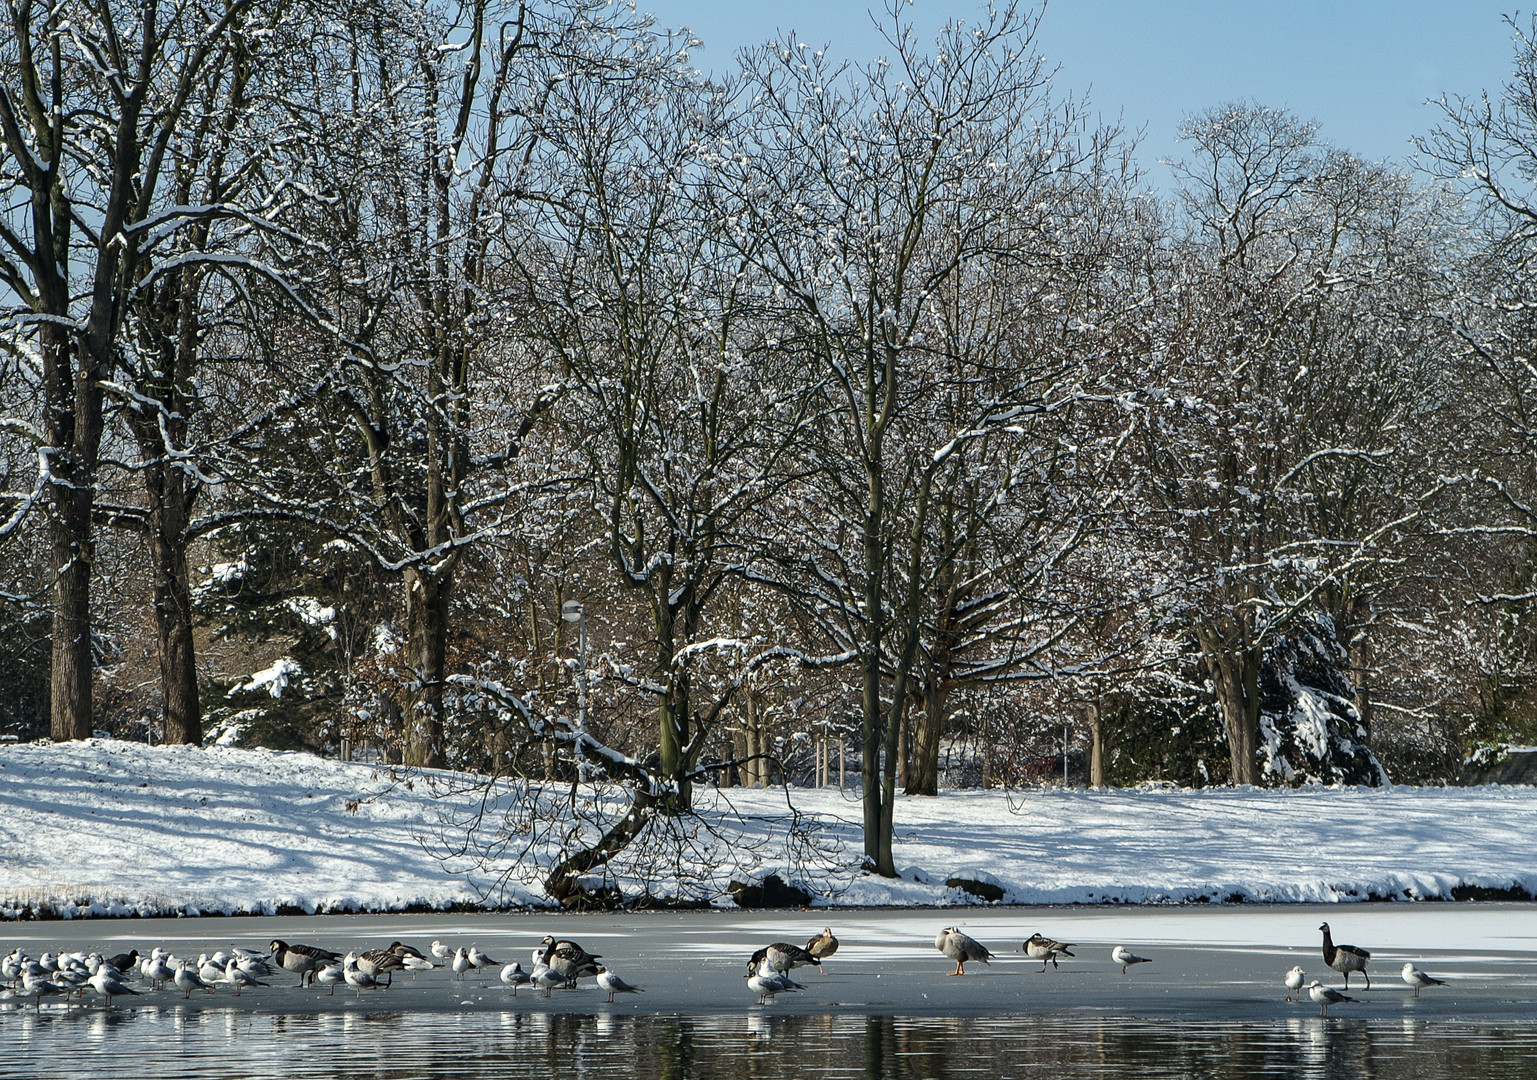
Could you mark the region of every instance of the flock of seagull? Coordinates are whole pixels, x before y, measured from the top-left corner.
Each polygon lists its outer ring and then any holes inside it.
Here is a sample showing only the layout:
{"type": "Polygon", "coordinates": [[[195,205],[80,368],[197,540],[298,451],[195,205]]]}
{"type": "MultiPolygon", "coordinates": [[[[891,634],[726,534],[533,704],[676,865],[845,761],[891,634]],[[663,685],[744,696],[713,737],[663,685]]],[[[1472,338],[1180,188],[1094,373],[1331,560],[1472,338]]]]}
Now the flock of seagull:
{"type": "MultiPolygon", "coordinates": [[[[1349,989],[1349,978],[1352,973],[1360,973],[1370,990],[1370,976],[1365,971],[1371,952],[1352,945],[1338,945],[1333,942],[1330,925],[1325,921],[1319,928],[1323,935],[1322,949],[1325,965],[1344,976],[1345,989],[1349,989]]],[[[936,934],[935,947],[958,965],[949,975],[964,975],[965,962],[986,962],[995,957],[986,947],[956,928],[948,927],[936,934]]],[[[1304,987],[1306,972],[1297,964],[1284,975],[1283,982],[1287,990],[1286,1001],[1296,1000],[1293,995],[1305,989],[1312,1002],[1320,1006],[1320,1016],[1326,1017],[1329,1005],[1359,1001],[1314,979],[1304,987]]],[[[1075,957],[1070,950],[1074,945],[1061,943],[1036,932],[1022,944],[1022,949],[1029,958],[1042,960],[1041,972],[1045,972],[1048,961],[1054,967],[1058,966],[1058,957],[1075,957]]],[[[1428,975],[1412,962],[1406,962],[1401,969],[1401,979],[1413,989],[1415,999],[1424,987],[1445,985],[1445,981],[1428,975]]],[[[1122,945],[1116,945],[1111,952],[1112,961],[1121,966],[1122,975],[1133,965],[1151,962],[1151,958],[1137,955],[1122,945]]]]}
{"type": "MultiPolygon", "coordinates": [[[[14,997],[31,998],[39,1011],[44,997],[60,997],[67,1003],[94,991],[109,1009],[114,997],[137,996],[144,991],[129,984],[132,978],[156,992],[173,986],[189,999],[194,991],[214,993],[221,984],[233,988],[236,996],[282,975],[298,975],[300,987],[326,985],[333,996],[338,986],[348,986],[361,998],[364,991],[389,987],[396,973],[448,968],[459,981],[467,974],[499,969],[499,980],[516,995],[521,986],[540,991],[547,999],[555,989],[574,988],[579,979],[593,977],[611,1004],[617,995],[643,992],[601,963],[601,954],[592,954],[574,941],[547,935],[531,952],[529,970],[518,961],[502,964],[474,946],[452,948],[434,939],[427,955],[397,940],[386,948],[343,954],[317,946],[273,940],[267,952],[238,947],[199,956],[196,960],[179,959],[158,946],[143,957],[135,950],[109,957],[96,953],[45,952],[34,960],[18,948],[0,960],[0,977],[14,997]]],[[[802,946],[780,941],[759,949],[748,959],[745,980],[760,1004],[772,1004],[777,994],[806,989],[790,976],[796,967],[815,966],[825,975],[824,962],[838,951],[839,943],[829,926],[802,946]]],[[[963,976],[966,962],[986,963],[997,957],[986,947],[956,927],[943,928],[935,937],[935,948],[957,965],[948,975],[963,976]]],[[[1370,990],[1369,952],[1351,945],[1335,945],[1327,922],[1321,924],[1325,965],[1343,975],[1346,991],[1352,973],[1359,973],[1370,990]]],[[[1283,976],[1289,1002],[1304,989],[1326,1018],[1329,1006],[1359,1000],[1314,980],[1304,986],[1307,974],[1299,964],[1283,976]]],[[[1077,946],[1035,933],[1020,946],[1027,957],[1055,968],[1077,946]]],[[[1446,984],[1409,963],[1404,964],[1400,975],[1419,997],[1420,989],[1446,984]]],[[[1152,962],[1120,944],[1110,953],[1124,975],[1133,966],[1152,962]]]]}

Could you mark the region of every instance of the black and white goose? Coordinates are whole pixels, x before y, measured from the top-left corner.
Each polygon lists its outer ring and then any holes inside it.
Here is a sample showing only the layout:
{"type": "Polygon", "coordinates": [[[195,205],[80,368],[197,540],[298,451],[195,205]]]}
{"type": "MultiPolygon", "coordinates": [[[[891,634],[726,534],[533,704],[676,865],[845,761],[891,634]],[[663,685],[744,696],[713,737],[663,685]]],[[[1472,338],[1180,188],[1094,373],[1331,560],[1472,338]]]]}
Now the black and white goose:
{"type": "Polygon", "coordinates": [[[283,969],[301,976],[301,987],[307,983],[318,968],[342,960],[341,954],[326,949],[302,944],[290,945],[280,939],[274,939],[270,945],[270,952],[274,961],[283,969]]]}
{"type": "Polygon", "coordinates": [[[405,962],[403,957],[390,949],[372,949],[356,955],[356,965],[359,970],[375,977],[377,982],[383,976],[383,981],[379,985],[387,989],[392,982],[393,972],[405,969],[405,962]]]}
{"type": "Polygon", "coordinates": [[[1360,972],[1365,980],[1366,989],[1370,990],[1370,978],[1365,969],[1370,957],[1370,952],[1351,945],[1337,945],[1333,942],[1329,925],[1325,921],[1319,928],[1323,935],[1322,952],[1326,965],[1344,976],[1345,989],[1349,989],[1349,977],[1352,972],[1360,972]]]}
{"type": "Polygon", "coordinates": [[[818,958],[805,949],[790,943],[777,942],[754,952],[748,963],[749,970],[765,965],[775,973],[787,975],[797,966],[820,966],[818,958]]]}
{"type": "Polygon", "coordinates": [[[1068,951],[1074,946],[1048,938],[1037,932],[1023,943],[1022,950],[1032,959],[1042,960],[1041,972],[1045,971],[1048,960],[1055,969],[1058,965],[1058,957],[1074,958],[1075,954],[1068,951]]]}
{"type": "Polygon", "coordinates": [[[542,941],[543,950],[539,962],[566,978],[573,985],[578,978],[596,975],[600,967],[601,954],[591,954],[578,944],[568,939],[557,939],[547,934],[542,941]]]}
{"type": "Polygon", "coordinates": [[[935,937],[935,947],[947,957],[956,962],[956,970],[947,974],[954,976],[964,975],[964,963],[972,961],[983,963],[988,963],[992,956],[989,950],[974,939],[953,927],[942,929],[935,937]]]}

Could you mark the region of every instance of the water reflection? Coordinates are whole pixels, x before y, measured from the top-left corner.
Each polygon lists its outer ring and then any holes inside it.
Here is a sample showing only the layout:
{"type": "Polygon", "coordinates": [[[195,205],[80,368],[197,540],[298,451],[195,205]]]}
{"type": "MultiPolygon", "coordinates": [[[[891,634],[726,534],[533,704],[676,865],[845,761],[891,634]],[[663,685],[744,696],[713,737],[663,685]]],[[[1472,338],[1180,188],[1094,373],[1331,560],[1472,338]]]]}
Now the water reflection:
{"type": "Polygon", "coordinates": [[[672,1016],[530,1012],[414,1013],[371,1012],[275,1014],[178,1006],[112,1010],[16,1010],[0,1014],[7,1076],[267,1079],[307,1062],[320,1075],[360,1080],[423,1077],[487,1080],[514,1075],[558,1075],[575,1078],[629,1075],[679,1080],[780,1080],[786,1077],[951,1080],[974,1077],[1300,1078],[1360,1076],[1501,1080],[1537,1074],[1537,1021],[1498,1024],[1296,1018],[1266,1023],[1223,1021],[1193,1023],[1073,1016],[925,1017],[773,1014],[769,1009],[724,1016],[672,1016]]]}

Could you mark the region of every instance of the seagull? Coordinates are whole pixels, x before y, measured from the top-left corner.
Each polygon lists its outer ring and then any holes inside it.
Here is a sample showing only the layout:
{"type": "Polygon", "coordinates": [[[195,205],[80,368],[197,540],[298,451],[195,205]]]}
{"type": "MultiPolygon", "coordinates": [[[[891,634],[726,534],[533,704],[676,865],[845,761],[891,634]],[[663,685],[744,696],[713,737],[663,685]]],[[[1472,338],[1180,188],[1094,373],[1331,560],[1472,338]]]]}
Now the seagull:
{"type": "Polygon", "coordinates": [[[232,957],[226,961],[225,976],[225,981],[236,987],[236,997],[240,996],[243,989],[247,987],[268,985],[267,983],[261,982],[240,966],[240,962],[232,957]]]}
{"type": "Polygon", "coordinates": [[[1300,965],[1296,965],[1285,974],[1284,983],[1288,990],[1286,1001],[1294,1001],[1293,994],[1301,991],[1307,974],[1300,965]]]}
{"type": "Polygon", "coordinates": [[[825,975],[825,970],[822,966],[823,961],[835,954],[839,946],[838,940],[833,934],[830,927],[825,927],[821,934],[808,941],[806,951],[816,959],[821,974],[825,975]]]}
{"type": "Polygon", "coordinates": [[[177,987],[184,990],[184,997],[189,999],[193,989],[201,989],[211,993],[215,992],[215,987],[211,985],[201,977],[191,962],[183,962],[174,973],[173,980],[177,987]]]}
{"type": "Polygon", "coordinates": [[[1032,935],[1022,946],[1023,951],[1032,959],[1038,959],[1042,961],[1041,973],[1046,970],[1046,962],[1050,962],[1055,969],[1058,965],[1058,957],[1075,957],[1069,950],[1075,946],[1050,939],[1037,932],[1032,935]]]}
{"type": "Polygon", "coordinates": [[[1366,950],[1349,945],[1335,945],[1332,940],[1329,924],[1325,921],[1319,928],[1323,934],[1323,957],[1327,966],[1343,974],[1346,990],[1349,986],[1349,977],[1351,972],[1360,972],[1366,980],[1366,989],[1370,990],[1370,979],[1365,969],[1371,954],[1366,950]]]}
{"type": "Polygon", "coordinates": [[[760,1005],[772,1003],[778,992],[791,992],[802,988],[800,984],[796,983],[785,974],[763,971],[761,961],[749,961],[747,978],[749,989],[758,994],[760,1005]]]}
{"type": "Polygon", "coordinates": [[[541,965],[534,970],[531,976],[532,985],[540,987],[544,998],[550,998],[552,989],[559,988],[564,988],[572,985],[572,980],[560,972],[546,965],[541,965]]]}
{"type": "Polygon", "coordinates": [[[334,996],[336,985],[346,982],[344,965],[337,963],[331,963],[317,970],[314,974],[312,982],[330,986],[329,996],[334,996]]]}
{"type": "Polygon", "coordinates": [[[1430,976],[1418,968],[1411,962],[1406,962],[1401,971],[1402,980],[1414,989],[1414,997],[1418,998],[1420,989],[1435,985],[1445,985],[1445,981],[1430,976]]]}
{"type": "Polygon", "coordinates": [[[126,985],[118,975],[106,970],[99,969],[86,982],[91,988],[104,997],[105,1001],[105,1007],[110,1008],[111,1000],[114,996],[135,995],[140,993],[126,985]]]}
{"type": "Polygon", "coordinates": [[[1151,958],[1141,957],[1131,952],[1123,946],[1117,945],[1112,951],[1112,960],[1121,965],[1122,973],[1126,975],[1129,965],[1151,962],[1151,958]]]}
{"type": "Polygon", "coordinates": [[[1320,1016],[1326,1017],[1329,1005],[1344,1002],[1354,1002],[1358,1000],[1343,994],[1331,988],[1323,986],[1317,980],[1313,980],[1308,987],[1309,996],[1313,1002],[1320,1004],[1321,1008],[1320,1016]]]}
{"type": "Polygon", "coordinates": [[[467,958],[470,967],[475,970],[477,974],[483,969],[494,966],[501,966],[499,962],[494,960],[473,944],[468,951],[467,958]]]}
{"type": "Polygon", "coordinates": [[[22,974],[22,984],[24,996],[33,996],[35,1000],[35,1010],[40,1012],[40,1005],[42,996],[68,996],[71,990],[49,978],[47,972],[34,973],[29,972],[22,974]]]}
{"type": "Polygon", "coordinates": [[[450,967],[455,973],[455,980],[462,980],[464,972],[471,967],[468,957],[467,950],[461,947],[455,950],[450,963],[450,967]]]}
{"type": "Polygon", "coordinates": [[[807,950],[793,944],[777,942],[755,952],[749,960],[749,969],[765,961],[772,971],[781,974],[787,974],[797,966],[820,966],[818,959],[807,950]]]}
{"type": "Polygon", "coordinates": [[[500,981],[505,985],[512,987],[514,997],[517,997],[517,988],[521,985],[531,984],[531,977],[528,972],[524,971],[519,962],[513,962],[502,968],[500,975],[500,981]]]}
{"type": "Polygon", "coordinates": [[[216,961],[205,954],[200,954],[198,965],[198,973],[204,981],[212,983],[225,980],[225,963],[221,961],[216,961]]]}
{"type": "Polygon", "coordinates": [[[949,958],[956,961],[956,971],[947,974],[954,975],[964,975],[963,964],[969,961],[988,963],[992,956],[988,949],[972,938],[954,927],[941,929],[935,939],[935,947],[949,958]]]}
{"type": "Polygon", "coordinates": [[[361,1000],[361,993],[363,989],[377,988],[378,982],[372,974],[363,971],[358,968],[355,954],[349,953],[344,961],[343,976],[346,983],[357,991],[357,997],[361,1000]]]}
{"type": "Polygon", "coordinates": [[[606,1003],[613,1003],[616,993],[641,993],[642,989],[629,984],[618,975],[600,966],[596,973],[596,980],[599,987],[607,992],[606,1003]]]}
{"type": "Polygon", "coordinates": [[[141,962],[141,974],[150,981],[152,989],[161,989],[174,978],[175,970],[170,964],[162,949],[157,948],[151,957],[141,962]]]}

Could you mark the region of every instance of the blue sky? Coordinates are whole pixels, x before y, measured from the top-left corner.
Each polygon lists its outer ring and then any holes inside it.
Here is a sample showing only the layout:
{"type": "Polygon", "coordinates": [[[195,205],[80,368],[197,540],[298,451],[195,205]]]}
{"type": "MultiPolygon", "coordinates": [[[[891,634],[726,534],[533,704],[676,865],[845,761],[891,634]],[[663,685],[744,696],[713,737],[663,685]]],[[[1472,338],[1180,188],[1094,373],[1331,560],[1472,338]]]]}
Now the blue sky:
{"type": "MultiPolygon", "coordinates": [[[[1324,138],[1363,157],[1405,159],[1411,153],[1408,138],[1431,128],[1437,114],[1423,102],[1441,94],[1497,92],[1511,68],[1511,32],[1500,16],[1514,6],[1507,0],[1050,0],[1037,41],[1041,52],[1060,67],[1057,86],[1089,99],[1103,117],[1123,114],[1129,128],[1146,127],[1141,158],[1157,184],[1168,180],[1157,159],[1178,155],[1177,124],[1184,115],[1233,100],[1252,100],[1320,122],[1324,138]]],[[[871,25],[866,0],[636,0],[664,26],[688,25],[707,45],[693,57],[702,69],[728,68],[737,49],[793,29],[802,40],[856,60],[871,59],[885,49],[871,25]]],[[[909,10],[926,39],[948,17],[975,17],[983,6],[970,0],[917,0],[909,10]]]]}

